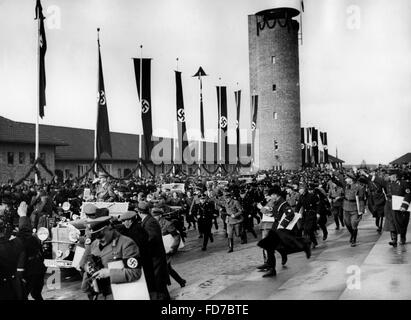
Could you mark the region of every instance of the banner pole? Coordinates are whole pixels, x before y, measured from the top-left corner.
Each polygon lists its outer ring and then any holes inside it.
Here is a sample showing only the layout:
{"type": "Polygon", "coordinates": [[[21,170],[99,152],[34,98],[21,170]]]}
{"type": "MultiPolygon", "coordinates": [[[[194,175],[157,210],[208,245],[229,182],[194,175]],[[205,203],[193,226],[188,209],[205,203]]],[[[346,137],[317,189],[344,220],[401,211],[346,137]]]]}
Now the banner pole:
{"type": "MultiPolygon", "coordinates": [[[[40,102],[40,31],[40,26],[41,22],[40,21],[41,19],[39,7],[37,7],[38,28],[37,33],[37,58],[38,62],[37,67],[38,67],[37,80],[37,112],[36,116],[35,133],[35,160],[37,160],[39,156],[39,124],[40,102]]],[[[35,183],[38,184],[39,182],[39,177],[37,172],[36,170],[35,177],[35,183]]],[[[39,167],[37,163],[36,165],[37,171],[39,167]]]]}
{"type": "MultiPolygon", "coordinates": [[[[140,45],[140,81],[139,86],[140,90],[140,98],[141,114],[141,118],[142,120],[143,105],[142,83],[142,78],[143,58],[143,45],[140,45]]],[[[142,137],[144,132],[143,125],[143,121],[142,121],[142,125],[143,133],[139,135],[139,159],[141,163],[142,157],[142,137]]],[[[142,178],[142,169],[140,165],[139,170],[139,178],[142,178]]]]}
{"type": "MultiPolygon", "coordinates": [[[[96,122],[96,126],[94,138],[94,160],[96,160],[98,159],[97,148],[97,134],[98,122],[99,104],[98,102],[97,113],[96,122]]],[[[97,34],[98,50],[98,54],[97,59],[99,65],[99,61],[100,57],[99,55],[100,45],[99,36],[100,28],[97,28],[97,34]]],[[[97,95],[98,99],[100,99],[99,76],[99,66],[98,64],[97,73],[97,80],[98,78],[97,85],[97,90],[98,94],[97,95]]],[[[98,166],[97,161],[94,165],[94,170],[96,174],[98,170],[98,166]]]]}

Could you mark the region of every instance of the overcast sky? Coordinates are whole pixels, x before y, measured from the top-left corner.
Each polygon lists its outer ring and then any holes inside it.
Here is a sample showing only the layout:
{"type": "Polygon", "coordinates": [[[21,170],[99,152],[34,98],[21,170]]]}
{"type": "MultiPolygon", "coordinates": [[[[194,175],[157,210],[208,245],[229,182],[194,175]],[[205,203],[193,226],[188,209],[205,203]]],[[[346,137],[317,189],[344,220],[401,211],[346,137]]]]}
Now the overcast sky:
{"type": "MultiPolygon", "coordinates": [[[[47,23],[46,30],[48,49],[46,57],[47,87],[47,105],[42,123],[94,129],[96,120],[97,64],[96,28],[101,27],[101,48],[111,131],[130,133],[141,133],[141,125],[132,58],[141,56],[139,46],[143,45],[143,56],[152,58],[152,97],[154,134],[170,136],[175,132],[175,94],[174,71],[179,56],[179,69],[183,74],[183,88],[188,125],[192,138],[196,137],[199,126],[199,84],[197,79],[191,77],[201,65],[209,76],[204,81],[205,124],[208,129],[216,129],[217,113],[216,85],[228,85],[229,121],[233,129],[235,119],[234,90],[242,89],[244,95],[242,101],[241,128],[249,128],[250,113],[247,15],[255,13],[259,8],[258,1],[251,0],[42,0],[47,23]]],[[[339,157],[350,163],[386,163],[411,150],[411,6],[410,0],[305,0],[305,12],[303,16],[303,30],[304,42],[300,49],[300,69],[302,126],[315,126],[329,133],[329,148],[333,155],[338,146],[339,157]]],[[[35,0],[0,0],[0,115],[17,121],[34,122],[36,111],[36,51],[37,31],[34,16],[35,0]]],[[[207,134],[206,139],[213,140],[213,134],[207,134]]]]}

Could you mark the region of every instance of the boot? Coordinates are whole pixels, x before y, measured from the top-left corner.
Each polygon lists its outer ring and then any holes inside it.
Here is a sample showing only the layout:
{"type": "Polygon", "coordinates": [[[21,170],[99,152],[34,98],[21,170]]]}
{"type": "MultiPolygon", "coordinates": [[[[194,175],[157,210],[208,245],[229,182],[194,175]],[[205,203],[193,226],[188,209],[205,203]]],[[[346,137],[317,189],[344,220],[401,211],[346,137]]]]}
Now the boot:
{"type": "Polygon", "coordinates": [[[401,234],[401,245],[405,245],[406,243],[406,234],[401,234]]]}
{"type": "Polygon", "coordinates": [[[253,230],[250,231],[253,236],[257,239],[257,235],[255,231],[253,230]]]}
{"type": "Polygon", "coordinates": [[[241,244],[246,244],[247,242],[247,236],[246,231],[244,231],[241,237],[241,244]]]}
{"type": "Polygon", "coordinates": [[[258,266],[257,269],[262,270],[264,270],[268,268],[270,266],[267,263],[267,258],[265,250],[263,250],[263,261],[264,261],[263,265],[258,266]]]}
{"type": "Polygon", "coordinates": [[[276,275],[276,270],[273,268],[269,268],[267,273],[266,273],[261,277],[275,277],[276,275]]]}
{"type": "Polygon", "coordinates": [[[389,242],[389,246],[390,245],[394,247],[397,247],[398,236],[396,232],[391,232],[391,237],[392,241],[389,242]]]}
{"type": "Polygon", "coordinates": [[[213,235],[214,234],[210,233],[210,242],[213,243],[214,241],[213,235]]]}
{"type": "Polygon", "coordinates": [[[358,229],[354,230],[353,231],[352,238],[351,247],[355,247],[356,245],[356,241],[357,237],[358,229]]]}
{"type": "Polygon", "coordinates": [[[304,251],[306,254],[307,259],[310,259],[311,255],[311,247],[310,243],[306,243],[305,246],[304,251]]]}
{"type": "Polygon", "coordinates": [[[229,248],[228,253],[234,252],[233,251],[234,239],[228,239],[229,248]]]}
{"type": "Polygon", "coordinates": [[[287,264],[288,259],[287,254],[284,252],[280,252],[280,253],[282,260],[282,266],[285,266],[286,262],[287,264]]]}

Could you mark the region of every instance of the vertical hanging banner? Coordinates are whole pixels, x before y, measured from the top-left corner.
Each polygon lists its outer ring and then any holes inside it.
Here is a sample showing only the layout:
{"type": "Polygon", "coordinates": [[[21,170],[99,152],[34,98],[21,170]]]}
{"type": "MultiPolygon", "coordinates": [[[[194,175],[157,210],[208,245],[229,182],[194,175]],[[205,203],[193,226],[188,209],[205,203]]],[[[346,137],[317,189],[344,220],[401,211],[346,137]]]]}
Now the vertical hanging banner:
{"type": "Polygon", "coordinates": [[[327,134],[328,136],[327,132],[325,132],[323,133],[324,137],[323,143],[324,147],[324,161],[325,163],[329,163],[328,152],[328,141],[327,141],[328,139],[327,134]]]}
{"type": "Polygon", "coordinates": [[[139,99],[142,99],[141,106],[141,116],[143,128],[144,142],[143,154],[142,158],[146,160],[150,160],[151,156],[151,152],[153,147],[152,136],[152,116],[151,93],[151,58],[143,58],[141,63],[141,58],[133,58],[137,88],[139,99]],[[142,93],[140,93],[140,64],[142,64],[142,93]]]}
{"type": "Polygon", "coordinates": [[[252,98],[252,121],[251,125],[252,135],[252,143],[254,146],[255,140],[255,136],[257,127],[257,123],[258,105],[258,95],[253,95],[252,98]]]}
{"type": "Polygon", "coordinates": [[[319,155],[318,138],[318,131],[317,129],[313,127],[312,130],[312,142],[313,148],[314,160],[314,164],[318,164],[319,162],[319,155]]]}
{"type": "Polygon", "coordinates": [[[175,162],[179,164],[183,163],[183,153],[187,146],[188,146],[188,142],[186,134],[186,119],[184,106],[183,95],[182,85],[181,72],[175,71],[176,87],[176,114],[177,118],[178,140],[178,149],[174,148],[176,152],[175,162]]]}
{"type": "Polygon", "coordinates": [[[228,126],[227,103],[227,88],[223,86],[217,86],[217,91],[218,109],[220,117],[218,127],[221,133],[220,138],[219,144],[220,156],[221,162],[225,164],[228,163],[229,158],[228,157],[228,138],[227,134],[228,130],[228,126]]]}
{"type": "Polygon", "coordinates": [[[235,92],[235,98],[237,114],[236,125],[236,131],[237,157],[238,160],[236,161],[239,161],[240,155],[240,120],[241,102],[241,90],[239,90],[235,92]]]}
{"type": "Polygon", "coordinates": [[[39,59],[38,63],[39,79],[38,87],[39,93],[38,92],[39,106],[39,115],[42,119],[44,116],[44,108],[46,105],[46,82],[45,61],[45,57],[47,49],[47,44],[44,23],[45,18],[42,11],[42,6],[40,0],[37,0],[36,5],[35,12],[36,10],[36,16],[35,20],[39,19],[38,36],[38,47],[39,45],[38,51],[39,55],[38,59],[39,59]]]}
{"type": "Polygon", "coordinates": [[[305,136],[305,128],[301,128],[301,148],[302,162],[302,166],[304,167],[306,163],[306,153],[305,136]]]}
{"type": "Polygon", "coordinates": [[[306,128],[306,163],[311,165],[313,161],[312,160],[312,128],[310,127],[311,128],[306,128]]]}
{"type": "Polygon", "coordinates": [[[98,56],[99,60],[98,71],[98,109],[97,120],[96,139],[97,159],[99,159],[103,153],[106,153],[112,157],[112,153],[109,123],[107,105],[104,82],[102,64],[101,54],[100,49],[100,41],[98,37],[98,56]]]}

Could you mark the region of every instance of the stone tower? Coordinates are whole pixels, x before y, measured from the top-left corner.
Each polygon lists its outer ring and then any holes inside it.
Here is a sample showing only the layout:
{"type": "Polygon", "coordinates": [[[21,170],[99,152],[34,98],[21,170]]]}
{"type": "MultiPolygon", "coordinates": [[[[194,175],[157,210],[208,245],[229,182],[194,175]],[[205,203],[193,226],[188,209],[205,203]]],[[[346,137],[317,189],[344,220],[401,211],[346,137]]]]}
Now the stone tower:
{"type": "Polygon", "coordinates": [[[299,169],[301,165],[301,125],[300,102],[299,69],[299,22],[293,19],[299,15],[302,4],[301,0],[273,0],[264,2],[269,3],[266,8],[248,17],[249,31],[250,92],[253,95],[258,95],[258,104],[256,140],[254,147],[254,167],[263,170],[276,168],[290,170],[299,169]]]}

